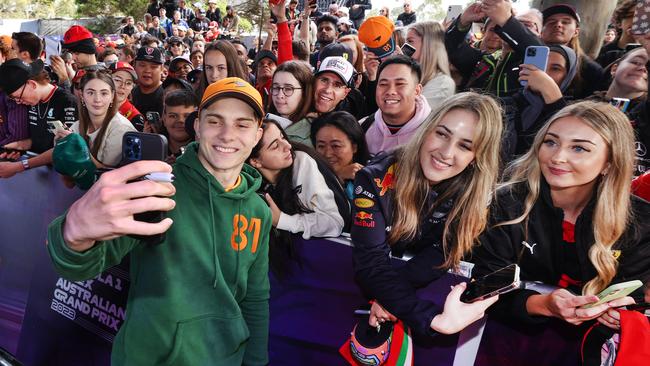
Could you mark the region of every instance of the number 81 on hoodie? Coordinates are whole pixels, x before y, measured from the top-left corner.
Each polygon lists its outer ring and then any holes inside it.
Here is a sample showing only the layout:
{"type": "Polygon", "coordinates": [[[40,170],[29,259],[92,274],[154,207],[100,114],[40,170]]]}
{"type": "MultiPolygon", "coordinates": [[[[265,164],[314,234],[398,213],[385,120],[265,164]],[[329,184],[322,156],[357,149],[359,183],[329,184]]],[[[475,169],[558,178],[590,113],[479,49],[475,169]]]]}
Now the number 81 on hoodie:
{"type": "Polygon", "coordinates": [[[261,218],[252,218],[249,220],[243,215],[237,214],[233,216],[233,231],[231,237],[231,246],[236,251],[240,251],[246,248],[248,241],[248,237],[246,232],[253,232],[253,241],[251,249],[252,254],[256,252],[258,245],[259,237],[261,226],[261,218]]]}

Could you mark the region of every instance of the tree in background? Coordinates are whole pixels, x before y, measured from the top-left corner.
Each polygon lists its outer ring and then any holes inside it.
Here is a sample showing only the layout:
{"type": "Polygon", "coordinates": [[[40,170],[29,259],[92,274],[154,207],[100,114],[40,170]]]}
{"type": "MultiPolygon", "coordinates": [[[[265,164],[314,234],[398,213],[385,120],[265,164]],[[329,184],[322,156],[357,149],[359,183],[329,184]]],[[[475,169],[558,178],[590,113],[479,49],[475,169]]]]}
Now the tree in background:
{"type": "Polygon", "coordinates": [[[24,19],[33,19],[59,17],[74,17],[77,11],[76,7],[75,0],[2,0],[0,3],[0,19],[9,19],[13,18],[24,19]]]}

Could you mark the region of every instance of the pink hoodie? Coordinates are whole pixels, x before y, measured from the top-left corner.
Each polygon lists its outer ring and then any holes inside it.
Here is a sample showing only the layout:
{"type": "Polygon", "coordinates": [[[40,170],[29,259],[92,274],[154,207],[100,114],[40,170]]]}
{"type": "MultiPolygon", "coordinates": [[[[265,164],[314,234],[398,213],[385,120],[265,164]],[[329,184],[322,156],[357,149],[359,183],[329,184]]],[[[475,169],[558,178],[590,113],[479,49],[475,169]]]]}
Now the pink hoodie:
{"type": "Polygon", "coordinates": [[[431,109],[427,101],[424,97],[420,96],[416,98],[416,112],[412,119],[402,126],[400,130],[394,134],[390,132],[383,119],[381,110],[377,110],[374,116],[375,120],[365,135],[368,146],[369,152],[374,155],[382,151],[387,151],[407,143],[421,124],[430,113],[431,109]]]}

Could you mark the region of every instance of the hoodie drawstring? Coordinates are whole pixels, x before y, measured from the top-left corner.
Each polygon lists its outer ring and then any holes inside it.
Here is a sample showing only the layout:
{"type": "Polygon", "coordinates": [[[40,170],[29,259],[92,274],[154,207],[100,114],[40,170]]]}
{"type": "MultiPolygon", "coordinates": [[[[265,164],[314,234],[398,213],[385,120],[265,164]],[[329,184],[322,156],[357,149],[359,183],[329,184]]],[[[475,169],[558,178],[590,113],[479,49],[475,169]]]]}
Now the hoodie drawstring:
{"type": "Polygon", "coordinates": [[[214,273],[213,288],[216,289],[217,285],[218,272],[217,243],[216,231],[214,227],[215,223],[213,203],[212,195],[211,190],[212,192],[211,185],[209,179],[205,179],[208,185],[208,194],[210,206],[210,212],[211,230],[213,253],[213,261],[214,273]]]}

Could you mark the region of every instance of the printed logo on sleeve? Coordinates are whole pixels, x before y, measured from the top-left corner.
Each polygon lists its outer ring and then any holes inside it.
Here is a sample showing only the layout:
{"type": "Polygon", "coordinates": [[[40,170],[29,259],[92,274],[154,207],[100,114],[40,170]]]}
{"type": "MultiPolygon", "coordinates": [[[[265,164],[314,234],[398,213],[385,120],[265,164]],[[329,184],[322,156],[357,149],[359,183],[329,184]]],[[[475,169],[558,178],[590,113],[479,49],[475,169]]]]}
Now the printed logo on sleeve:
{"type": "Polygon", "coordinates": [[[379,195],[379,196],[383,196],[388,190],[393,188],[394,186],[394,168],[395,164],[392,164],[388,169],[382,180],[375,178],[374,180],[377,186],[377,187],[381,189],[379,195]]]}
{"type": "Polygon", "coordinates": [[[374,228],[376,224],[373,218],[373,214],[365,211],[360,211],[355,214],[354,221],[354,225],[357,226],[369,228],[374,228]]]}
{"type": "Polygon", "coordinates": [[[369,199],[365,198],[356,198],[354,201],[354,203],[357,207],[362,208],[370,208],[374,206],[375,204],[375,202],[369,199]]]}

